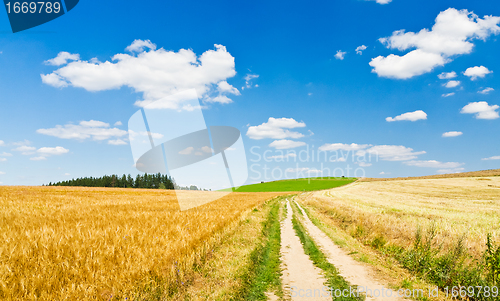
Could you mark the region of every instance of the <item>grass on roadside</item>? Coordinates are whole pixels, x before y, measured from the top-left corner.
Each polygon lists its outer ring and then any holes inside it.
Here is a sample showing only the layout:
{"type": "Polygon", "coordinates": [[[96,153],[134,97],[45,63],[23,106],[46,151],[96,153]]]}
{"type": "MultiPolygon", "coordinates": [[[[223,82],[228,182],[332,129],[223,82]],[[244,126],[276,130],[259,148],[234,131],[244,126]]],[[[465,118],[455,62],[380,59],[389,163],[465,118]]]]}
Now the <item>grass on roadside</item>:
{"type": "Polygon", "coordinates": [[[283,297],[283,292],[281,283],[280,252],[281,239],[280,218],[280,204],[284,197],[280,197],[271,204],[269,213],[266,220],[263,222],[262,237],[262,243],[257,246],[250,256],[250,268],[247,273],[243,276],[243,286],[241,290],[241,294],[242,300],[267,300],[266,292],[273,291],[278,297],[283,297]]]}
{"type": "MultiPolygon", "coordinates": [[[[350,291],[351,287],[353,291],[357,288],[349,284],[339,273],[335,266],[328,262],[326,257],[309,235],[297,216],[297,212],[301,212],[295,203],[291,202],[292,207],[294,212],[292,220],[293,226],[303,245],[305,253],[308,255],[315,265],[324,271],[327,281],[326,285],[333,291],[338,289],[341,291],[345,290],[350,291]]],[[[338,297],[332,296],[333,300],[346,301],[356,301],[365,300],[364,296],[360,295],[359,297],[338,297]]]]}

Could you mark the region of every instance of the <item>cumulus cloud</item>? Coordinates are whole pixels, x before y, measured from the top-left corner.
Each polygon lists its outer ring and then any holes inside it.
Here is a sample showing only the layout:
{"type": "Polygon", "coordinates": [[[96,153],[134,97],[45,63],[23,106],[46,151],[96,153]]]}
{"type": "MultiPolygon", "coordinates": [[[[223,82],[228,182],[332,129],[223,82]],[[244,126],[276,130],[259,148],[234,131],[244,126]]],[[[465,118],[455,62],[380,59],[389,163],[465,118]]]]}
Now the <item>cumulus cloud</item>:
{"type": "Polygon", "coordinates": [[[31,146],[27,145],[22,145],[15,148],[11,150],[13,151],[20,152],[24,155],[31,155],[35,153],[36,147],[31,146]]]}
{"type": "Polygon", "coordinates": [[[120,121],[116,121],[118,122],[115,122],[114,126],[120,126],[124,124],[120,121]]]}
{"type": "MultiPolygon", "coordinates": [[[[253,80],[258,78],[260,76],[256,74],[248,74],[244,77],[245,81],[245,87],[247,88],[251,88],[253,84],[252,83],[253,80]]],[[[255,87],[258,87],[258,85],[255,85],[255,87]]]]}
{"type": "Polygon", "coordinates": [[[218,88],[220,83],[235,75],[235,67],[234,58],[223,45],[215,45],[215,50],[209,50],[198,56],[191,50],[182,49],[177,52],[160,49],[156,50],[153,43],[137,40],[127,48],[132,54],[118,53],[112,57],[111,61],[102,62],[92,61],[75,61],[48,74],[41,74],[42,81],[46,84],[60,88],[70,86],[86,89],[88,91],[100,91],[118,89],[124,86],[129,87],[138,93],[142,93],[143,99],[136,102],[136,106],[143,106],[160,99],[166,99],[171,103],[169,108],[176,109],[182,108],[182,103],[185,99],[173,97],[180,92],[194,88],[201,99],[205,101],[228,103],[227,99],[220,97],[222,92],[218,88]],[[151,50],[142,52],[143,48],[148,48],[151,50]]]}
{"type": "Polygon", "coordinates": [[[7,173],[0,171],[0,175],[5,175],[7,173]]]}
{"type": "Polygon", "coordinates": [[[453,92],[449,93],[443,94],[440,96],[447,98],[445,97],[449,97],[455,95],[455,93],[453,92]]]}
{"type": "Polygon", "coordinates": [[[155,50],[156,49],[156,45],[149,40],[145,40],[135,39],[132,44],[126,47],[126,51],[133,52],[142,52],[147,48],[151,50],[155,50]]]}
{"type": "Polygon", "coordinates": [[[448,79],[455,78],[457,75],[455,71],[450,71],[452,72],[444,72],[438,75],[438,78],[441,79],[448,79]]]}
{"type": "Polygon", "coordinates": [[[276,140],[269,144],[269,146],[278,149],[290,149],[300,147],[306,145],[306,143],[301,141],[296,141],[284,139],[280,140],[276,140]]]}
{"type": "Polygon", "coordinates": [[[1,158],[0,156],[0,162],[4,162],[8,160],[5,158],[1,158]]]}
{"type": "Polygon", "coordinates": [[[317,174],[319,173],[323,173],[322,171],[314,168],[302,168],[298,167],[296,168],[289,168],[284,171],[287,173],[313,173],[317,174]]]}
{"type": "Polygon", "coordinates": [[[358,144],[354,143],[348,144],[338,143],[334,143],[332,144],[325,144],[319,147],[320,152],[321,151],[336,151],[340,150],[345,151],[357,151],[363,149],[367,149],[365,148],[372,146],[368,144],[358,144]]]}
{"type": "Polygon", "coordinates": [[[488,93],[494,91],[494,89],[490,87],[488,87],[482,90],[478,91],[478,93],[483,94],[490,94],[488,93]]]}
{"type": "Polygon", "coordinates": [[[489,69],[483,66],[476,66],[474,67],[470,67],[465,70],[467,71],[464,71],[464,75],[470,77],[471,80],[473,81],[477,79],[478,78],[483,78],[488,74],[492,73],[494,71],[487,70],[489,69]]]}
{"type": "Polygon", "coordinates": [[[108,144],[113,145],[127,145],[127,142],[121,139],[114,139],[112,140],[108,140],[108,144]]]}
{"type": "Polygon", "coordinates": [[[465,163],[451,162],[442,162],[434,160],[430,160],[424,161],[425,160],[417,161],[414,160],[410,161],[403,162],[405,165],[412,166],[428,168],[435,168],[450,169],[457,168],[463,165],[465,163]]]}
{"type": "Polygon", "coordinates": [[[257,126],[250,126],[246,134],[250,139],[258,140],[267,138],[274,139],[278,139],[291,138],[295,139],[300,138],[305,136],[301,133],[287,130],[288,129],[298,128],[302,128],[307,125],[303,122],[298,122],[292,118],[276,118],[270,117],[268,122],[262,124],[257,126]]]}
{"type": "Polygon", "coordinates": [[[462,168],[454,168],[452,169],[441,169],[437,170],[438,173],[443,174],[457,173],[462,172],[466,169],[462,168]]]}
{"type": "Polygon", "coordinates": [[[35,161],[40,161],[47,160],[47,158],[43,156],[40,156],[36,157],[31,157],[30,160],[35,161]]]}
{"type": "Polygon", "coordinates": [[[463,133],[459,131],[449,131],[451,132],[446,132],[442,134],[442,137],[454,137],[461,136],[463,133]]]}
{"type": "Polygon", "coordinates": [[[372,59],[369,65],[375,69],[371,70],[379,75],[377,76],[400,79],[406,79],[432,71],[435,67],[444,65],[447,60],[438,54],[424,52],[423,50],[417,49],[403,56],[400,56],[392,54],[386,57],[380,56],[372,59]]]}
{"type": "Polygon", "coordinates": [[[500,156],[491,156],[493,157],[483,158],[480,160],[500,160],[500,156]]]}
{"type": "Polygon", "coordinates": [[[358,46],[355,50],[356,54],[362,55],[362,52],[368,48],[364,45],[360,45],[362,46],[358,46]]]}
{"type": "Polygon", "coordinates": [[[357,156],[363,156],[367,155],[374,156],[384,161],[404,161],[416,159],[418,155],[425,154],[425,151],[416,152],[411,148],[399,145],[377,145],[372,147],[365,150],[361,150],[356,153],[357,156]]]}
{"type": "Polygon", "coordinates": [[[451,80],[449,81],[445,84],[443,84],[444,87],[449,88],[453,88],[459,86],[461,82],[459,82],[461,81],[451,80]]]}
{"type": "Polygon", "coordinates": [[[390,49],[396,49],[403,51],[414,49],[402,56],[391,54],[387,57],[379,56],[371,60],[370,65],[378,76],[399,79],[405,79],[427,73],[451,61],[453,56],[471,53],[474,46],[473,41],[479,39],[484,40],[493,34],[498,34],[500,29],[497,25],[500,21],[500,17],[488,16],[481,18],[469,11],[450,8],[439,13],[431,30],[422,28],[418,33],[401,30],[394,31],[390,37],[381,38],[380,42],[390,49]]]}
{"type": "Polygon", "coordinates": [[[267,157],[267,159],[276,159],[274,160],[279,161],[290,158],[295,158],[298,156],[294,153],[288,153],[283,155],[279,155],[271,156],[267,157]]]}
{"type": "Polygon", "coordinates": [[[59,53],[55,58],[47,60],[47,61],[43,62],[48,65],[58,66],[62,65],[67,64],[68,61],[76,61],[80,60],[80,55],[78,54],[72,54],[68,52],[64,52],[59,52],[59,53]]]}
{"type": "Polygon", "coordinates": [[[411,121],[413,122],[419,120],[425,120],[427,119],[427,115],[424,111],[420,110],[416,110],[418,111],[404,113],[393,118],[394,117],[387,117],[386,120],[387,122],[402,121],[411,121]]]}
{"type": "Polygon", "coordinates": [[[13,155],[11,153],[3,152],[4,153],[0,153],[0,157],[9,157],[13,155]]]}
{"type": "Polygon", "coordinates": [[[343,60],[345,56],[346,52],[342,52],[341,50],[338,50],[336,54],[335,53],[334,57],[339,60],[343,60]]]}
{"type": "Polygon", "coordinates": [[[117,138],[125,136],[129,132],[116,128],[111,128],[109,124],[101,121],[89,120],[91,121],[83,121],[76,125],[74,124],[67,124],[63,126],[57,124],[54,128],[44,129],[38,129],[36,132],[40,134],[52,136],[57,137],[63,139],[73,139],[80,140],[91,139],[99,141],[106,140],[113,138],[117,138]]]}
{"type": "Polygon", "coordinates": [[[499,112],[495,111],[500,107],[497,105],[488,105],[488,103],[484,101],[479,101],[481,102],[473,102],[468,104],[461,109],[461,113],[466,114],[475,114],[475,118],[478,119],[496,119],[500,117],[499,112]]]}
{"type": "Polygon", "coordinates": [[[1,140],[0,141],[0,146],[4,146],[5,144],[5,142],[1,140]]]}
{"type": "Polygon", "coordinates": [[[43,147],[37,150],[37,153],[41,154],[42,156],[59,155],[65,154],[69,152],[69,150],[64,148],[65,147],[56,146],[58,147],[43,147]]]}

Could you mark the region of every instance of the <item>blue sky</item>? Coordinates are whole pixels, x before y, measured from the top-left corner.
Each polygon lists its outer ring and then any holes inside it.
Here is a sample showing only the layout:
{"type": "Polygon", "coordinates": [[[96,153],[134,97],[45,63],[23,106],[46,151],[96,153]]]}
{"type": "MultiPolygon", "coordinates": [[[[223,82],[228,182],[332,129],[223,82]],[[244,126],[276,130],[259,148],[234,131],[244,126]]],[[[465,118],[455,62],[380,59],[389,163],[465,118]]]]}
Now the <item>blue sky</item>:
{"type": "Polygon", "coordinates": [[[256,1],[241,3],[230,1],[123,1],[119,3],[85,0],[66,15],[45,24],[16,34],[11,33],[6,12],[0,12],[0,183],[6,185],[37,185],[76,177],[136,173],[127,134],[127,120],[144,104],[186,89],[195,89],[200,96],[207,125],[231,125],[241,131],[247,152],[250,182],[286,177],[327,175],[335,170],[337,176],[358,169],[358,174],[373,177],[416,176],[441,173],[500,168],[499,111],[500,41],[500,5],[495,1],[369,1],[353,0],[331,1],[256,1]],[[344,160],[299,160],[298,153],[319,149],[344,160]],[[274,176],[264,177],[265,168],[278,170],[274,176]],[[269,160],[256,160],[265,153],[269,160]],[[122,60],[111,59],[121,53],[122,60]],[[188,61],[194,58],[196,67],[188,61]]]}

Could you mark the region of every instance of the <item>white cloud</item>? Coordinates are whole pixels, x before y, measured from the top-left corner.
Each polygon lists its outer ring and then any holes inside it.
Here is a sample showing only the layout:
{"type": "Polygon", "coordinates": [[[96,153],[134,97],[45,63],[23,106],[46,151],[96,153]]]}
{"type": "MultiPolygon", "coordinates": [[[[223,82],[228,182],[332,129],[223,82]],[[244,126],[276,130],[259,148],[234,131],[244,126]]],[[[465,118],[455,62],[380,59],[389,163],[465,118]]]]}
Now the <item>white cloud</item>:
{"type": "Polygon", "coordinates": [[[373,165],[371,163],[361,162],[357,162],[354,164],[357,164],[361,167],[369,167],[373,165]]]}
{"type": "Polygon", "coordinates": [[[488,105],[488,103],[484,101],[479,101],[481,102],[473,102],[468,104],[462,108],[461,113],[466,114],[475,114],[475,118],[478,119],[496,119],[500,117],[498,112],[496,110],[500,107],[497,105],[488,105]]]}
{"type": "Polygon", "coordinates": [[[127,142],[121,139],[115,139],[113,140],[108,140],[108,144],[113,145],[127,145],[127,142]]]}
{"type": "Polygon", "coordinates": [[[431,30],[423,29],[417,33],[400,30],[394,31],[390,37],[381,38],[380,42],[384,44],[388,48],[402,51],[414,49],[402,56],[391,54],[387,57],[379,56],[371,60],[370,65],[378,76],[400,79],[406,79],[432,71],[435,67],[442,66],[451,61],[453,56],[470,53],[474,47],[473,40],[480,39],[484,40],[493,34],[499,34],[500,27],[496,25],[500,22],[500,17],[489,16],[485,16],[481,19],[476,15],[466,10],[458,10],[453,7],[439,13],[431,30]]]}
{"type": "Polygon", "coordinates": [[[490,94],[488,93],[494,91],[494,89],[490,87],[488,87],[482,90],[478,91],[478,93],[483,94],[490,94]]]}
{"type": "Polygon", "coordinates": [[[65,173],[64,176],[70,176],[70,173],[65,173]]]}
{"type": "Polygon", "coordinates": [[[416,110],[418,111],[404,113],[393,118],[391,117],[387,117],[386,120],[387,122],[402,121],[411,121],[413,122],[419,120],[425,120],[427,119],[427,115],[424,111],[420,110],[416,110]]]}
{"type": "Polygon", "coordinates": [[[220,91],[222,93],[228,93],[236,95],[241,95],[241,94],[238,89],[227,83],[227,81],[222,81],[218,83],[218,91],[220,91]]]}
{"type": "Polygon", "coordinates": [[[5,142],[1,140],[0,141],[0,146],[4,146],[5,144],[5,142]]]}
{"type": "Polygon", "coordinates": [[[273,147],[277,149],[288,149],[295,148],[306,145],[306,143],[301,141],[295,141],[284,139],[282,140],[276,140],[269,144],[270,147],[273,147]]]}
{"type": "Polygon", "coordinates": [[[198,56],[191,50],[182,49],[177,52],[161,49],[145,52],[135,53],[140,47],[147,47],[143,42],[140,46],[136,40],[128,49],[135,52],[128,54],[119,53],[113,56],[111,61],[101,62],[75,61],[46,75],[41,74],[42,82],[55,87],[63,87],[70,86],[83,88],[89,91],[100,91],[116,89],[125,86],[129,87],[138,93],[142,93],[143,99],[134,104],[138,106],[143,106],[154,101],[170,96],[167,100],[171,103],[169,108],[176,109],[182,108],[182,103],[185,99],[171,96],[190,89],[195,89],[198,95],[205,101],[215,102],[219,100],[227,101],[223,98],[212,99],[214,93],[221,92],[217,90],[218,83],[236,75],[234,57],[221,45],[215,45],[215,50],[209,50],[198,56]]]}
{"type": "Polygon", "coordinates": [[[8,160],[5,158],[1,158],[0,156],[0,162],[4,162],[8,160]]]}
{"type": "Polygon", "coordinates": [[[284,171],[287,173],[304,173],[302,172],[309,173],[322,173],[322,171],[317,169],[305,168],[289,168],[284,171]]]}
{"type": "Polygon", "coordinates": [[[156,49],[156,45],[149,40],[145,40],[135,39],[132,44],[127,47],[126,46],[126,51],[133,52],[143,52],[145,48],[147,48],[151,50],[155,50],[156,49]]]}
{"type": "Polygon", "coordinates": [[[267,138],[274,139],[278,139],[291,138],[295,139],[300,138],[305,136],[298,132],[286,130],[286,129],[301,128],[307,125],[303,122],[298,122],[292,118],[276,118],[270,117],[268,122],[262,124],[257,126],[250,126],[246,134],[250,139],[258,140],[267,138]]]}
{"type": "Polygon", "coordinates": [[[81,121],[80,124],[81,126],[86,127],[93,127],[91,128],[98,127],[109,127],[109,124],[101,121],[89,120],[91,121],[81,121]]]}
{"type": "Polygon", "coordinates": [[[267,159],[276,159],[276,161],[279,161],[285,159],[298,157],[297,156],[295,153],[287,153],[289,154],[282,155],[278,155],[267,157],[267,159]]]}
{"type": "Polygon", "coordinates": [[[346,52],[342,52],[341,50],[338,50],[336,54],[335,53],[334,57],[339,60],[343,60],[345,56],[346,52]]]}
{"type": "Polygon", "coordinates": [[[491,156],[493,157],[483,158],[480,160],[500,160],[500,156],[491,156]]]}
{"type": "Polygon", "coordinates": [[[18,147],[11,150],[14,151],[20,152],[24,155],[32,155],[36,149],[37,148],[30,146],[26,145],[22,145],[18,147]]]}
{"type": "Polygon", "coordinates": [[[440,95],[443,97],[449,97],[455,95],[455,93],[453,92],[444,94],[440,95]]]}
{"type": "Polygon", "coordinates": [[[454,137],[461,136],[463,133],[459,131],[449,131],[451,132],[446,132],[442,134],[442,137],[454,137]]]}
{"type": "Polygon", "coordinates": [[[334,143],[332,144],[325,144],[320,147],[319,148],[320,151],[336,151],[340,150],[345,151],[355,151],[363,149],[372,146],[368,144],[354,144],[356,143],[348,144],[338,143],[334,143]]]}
{"type": "Polygon", "coordinates": [[[43,156],[39,156],[37,157],[33,157],[29,159],[33,161],[38,161],[47,160],[47,158],[43,156]]]}
{"type": "Polygon", "coordinates": [[[393,145],[377,145],[365,150],[361,150],[356,153],[357,156],[363,156],[367,155],[375,156],[381,160],[386,161],[405,161],[409,160],[416,159],[418,155],[425,154],[425,151],[416,152],[411,148],[403,146],[393,145]]]}
{"type": "Polygon", "coordinates": [[[389,172],[385,172],[383,171],[378,174],[382,175],[391,174],[389,172]]]}
{"type": "Polygon", "coordinates": [[[65,147],[56,146],[58,147],[43,147],[37,150],[37,152],[41,154],[43,156],[56,155],[60,155],[65,154],[69,152],[69,150],[64,148],[65,147]]]}
{"type": "Polygon", "coordinates": [[[179,154],[183,155],[187,155],[191,154],[194,150],[194,147],[187,147],[186,149],[179,151],[179,154]]]}
{"type": "Polygon", "coordinates": [[[380,56],[372,59],[369,65],[375,69],[371,70],[379,75],[377,76],[400,79],[406,79],[432,71],[436,66],[442,66],[447,62],[443,57],[438,54],[424,52],[423,50],[417,49],[403,56],[400,56],[392,54],[386,57],[380,56]]]}
{"type": "Polygon", "coordinates": [[[13,155],[11,153],[3,152],[4,153],[0,153],[0,157],[9,157],[13,155]]]}
{"type": "Polygon", "coordinates": [[[377,3],[382,5],[390,3],[392,0],[375,0],[376,2],[377,3]]]}
{"type": "Polygon", "coordinates": [[[120,121],[116,121],[118,122],[115,122],[114,126],[120,126],[124,124],[120,121]]]}
{"type": "Polygon", "coordinates": [[[453,88],[459,86],[461,82],[459,81],[451,80],[449,81],[445,84],[443,84],[444,87],[449,88],[453,88]]]}
{"type": "Polygon", "coordinates": [[[73,139],[84,140],[89,138],[100,141],[105,140],[112,138],[118,138],[127,135],[127,131],[122,130],[117,128],[110,128],[108,123],[103,122],[99,121],[91,120],[89,121],[81,121],[78,125],[72,124],[67,124],[63,126],[57,124],[54,128],[44,129],[39,129],[36,131],[37,133],[56,137],[63,139],[73,139]]]}
{"type": "Polygon", "coordinates": [[[483,78],[488,74],[492,73],[494,71],[487,70],[489,69],[483,66],[477,66],[473,67],[470,67],[465,70],[464,75],[470,77],[471,80],[473,81],[477,79],[478,78],[483,78]]]}
{"type": "Polygon", "coordinates": [[[360,45],[362,46],[358,46],[355,50],[356,53],[360,55],[362,55],[362,52],[368,48],[364,45],[360,45]]]}
{"type": "Polygon", "coordinates": [[[424,161],[425,160],[417,161],[412,160],[412,161],[403,162],[405,165],[412,166],[428,168],[435,168],[450,169],[457,168],[463,165],[465,163],[451,162],[442,162],[434,160],[430,160],[424,161]]]}
{"type": "Polygon", "coordinates": [[[80,58],[79,54],[72,54],[68,52],[64,52],[59,52],[59,53],[55,58],[47,60],[47,61],[43,62],[48,65],[58,66],[62,65],[67,64],[68,61],[76,61],[80,60],[80,58]]]}
{"type": "Polygon", "coordinates": [[[7,173],[0,171],[0,175],[5,175],[7,173]]]}
{"type": "MultiPolygon", "coordinates": [[[[251,88],[252,86],[252,80],[257,78],[260,76],[256,74],[248,74],[244,77],[245,81],[245,84],[246,88],[251,88]]],[[[258,87],[258,85],[255,85],[255,87],[258,87]]]]}
{"type": "Polygon", "coordinates": [[[450,71],[452,72],[444,72],[438,75],[438,78],[441,79],[448,79],[455,78],[457,75],[455,71],[450,71]]]}
{"type": "Polygon", "coordinates": [[[441,174],[457,173],[461,172],[465,170],[464,168],[454,168],[452,169],[440,169],[436,171],[441,174]]]}
{"type": "Polygon", "coordinates": [[[224,95],[218,95],[218,96],[206,99],[206,102],[211,102],[215,103],[228,104],[233,102],[232,99],[231,99],[224,95]]]}

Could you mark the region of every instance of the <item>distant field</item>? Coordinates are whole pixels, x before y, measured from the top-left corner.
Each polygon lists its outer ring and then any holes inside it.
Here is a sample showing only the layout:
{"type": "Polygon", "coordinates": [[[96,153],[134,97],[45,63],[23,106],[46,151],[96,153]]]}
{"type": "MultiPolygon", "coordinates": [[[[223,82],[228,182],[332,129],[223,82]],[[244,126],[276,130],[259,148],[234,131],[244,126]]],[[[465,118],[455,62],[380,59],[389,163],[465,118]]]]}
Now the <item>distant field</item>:
{"type": "MultiPolygon", "coordinates": [[[[343,178],[326,177],[322,178],[309,178],[285,180],[275,181],[242,186],[235,191],[240,192],[272,192],[301,191],[308,191],[323,190],[337,187],[345,185],[356,181],[356,178],[343,178]]],[[[230,191],[230,189],[226,189],[223,191],[230,191]]]]}

